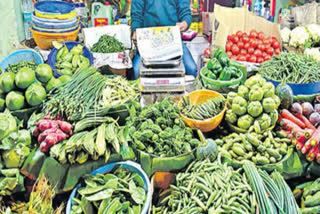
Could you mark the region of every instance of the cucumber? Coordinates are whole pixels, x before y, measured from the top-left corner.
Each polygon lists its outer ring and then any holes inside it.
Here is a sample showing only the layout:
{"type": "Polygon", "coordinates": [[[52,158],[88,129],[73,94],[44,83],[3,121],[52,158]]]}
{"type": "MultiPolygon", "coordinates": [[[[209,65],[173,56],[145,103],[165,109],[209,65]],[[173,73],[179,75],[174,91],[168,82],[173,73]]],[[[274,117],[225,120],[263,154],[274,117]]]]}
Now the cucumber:
{"type": "Polygon", "coordinates": [[[286,84],[286,79],[284,78],[282,82],[276,88],[275,94],[280,98],[281,102],[280,107],[283,109],[288,109],[293,102],[293,92],[290,86],[286,84]]]}

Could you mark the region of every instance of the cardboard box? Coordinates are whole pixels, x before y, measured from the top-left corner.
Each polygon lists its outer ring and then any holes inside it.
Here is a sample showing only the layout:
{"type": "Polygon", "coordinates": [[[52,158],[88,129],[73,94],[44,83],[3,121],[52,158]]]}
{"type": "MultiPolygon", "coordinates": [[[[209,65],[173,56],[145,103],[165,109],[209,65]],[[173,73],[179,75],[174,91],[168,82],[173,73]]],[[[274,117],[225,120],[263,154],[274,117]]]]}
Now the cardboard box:
{"type": "Polygon", "coordinates": [[[223,7],[215,4],[214,18],[213,25],[213,33],[212,44],[213,48],[221,47],[225,48],[226,41],[228,35],[233,34],[240,30],[244,32],[248,33],[252,30],[256,30],[258,32],[262,31],[267,36],[273,36],[279,40],[277,41],[281,41],[280,32],[280,28],[279,24],[272,23],[263,18],[256,15],[252,13],[245,8],[231,8],[223,7]]]}

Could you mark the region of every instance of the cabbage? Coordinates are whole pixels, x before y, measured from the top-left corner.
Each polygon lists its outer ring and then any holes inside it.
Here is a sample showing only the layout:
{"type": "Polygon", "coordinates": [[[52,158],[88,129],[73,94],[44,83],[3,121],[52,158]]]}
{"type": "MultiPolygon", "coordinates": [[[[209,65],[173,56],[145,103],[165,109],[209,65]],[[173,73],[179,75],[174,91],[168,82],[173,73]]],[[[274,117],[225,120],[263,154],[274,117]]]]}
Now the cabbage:
{"type": "Polygon", "coordinates": [[[7,136],[11,133],[17,130],[17,123],[15,119],[11,114],[8,109],[4,111],[6,112],[0,113],[0,140],[4,139],[7,136]]]}

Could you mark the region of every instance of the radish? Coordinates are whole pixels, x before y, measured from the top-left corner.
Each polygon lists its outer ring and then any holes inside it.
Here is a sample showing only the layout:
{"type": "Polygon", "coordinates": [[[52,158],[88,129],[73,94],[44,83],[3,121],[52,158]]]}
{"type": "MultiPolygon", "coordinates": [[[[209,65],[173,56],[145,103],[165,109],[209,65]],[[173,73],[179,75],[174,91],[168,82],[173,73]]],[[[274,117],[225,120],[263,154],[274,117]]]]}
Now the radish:
{"type": "Polygon", "coordinates": [[[312,105],[310,104],[312,103],[306,102],[302,104],[302,108],[303,114],[307,117],[311,116],[310,115],[314,110],[312,105]]]}
{"type": "Polygon", "coordinates": [[[290,109],[291,112],[295,115],[301,115],[302,113],[302,107],[299,103],[295,102],[297,103],[293,103],[290,109]]]}

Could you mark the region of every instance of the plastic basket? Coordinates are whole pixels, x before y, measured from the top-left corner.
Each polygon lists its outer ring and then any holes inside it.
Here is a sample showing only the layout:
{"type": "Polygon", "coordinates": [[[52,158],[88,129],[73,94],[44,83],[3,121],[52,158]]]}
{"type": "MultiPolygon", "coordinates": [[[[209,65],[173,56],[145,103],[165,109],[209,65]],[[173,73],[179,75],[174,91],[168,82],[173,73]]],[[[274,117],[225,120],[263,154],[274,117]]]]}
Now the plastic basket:
{"type": "Polygon", "coordinates": [[[72,32],[78,29],[79,27],[80,26],[75,26],[71,28],[65,29],[52,29],[40,28],[34,25],[33,24],[32,29],[39,32],[48,33],[65,33],[72,32]]]}
{"type": "Polygon", "coordinates": [[[3,73],[7,67],[11,64],[18,63],[21,61],[32,61],[39,65],[44,63],[43,59],[41,55],[35,51],[31,49],[25,49],[21,50],[18,50],[14,52],[9,55],[0,63],[0,67],[2,70],[3,73]]]}
{"type": "MultiPolygon", "coordinates": [[[[151,204],[152,193],[151,189],[151,185],[149,179],[146,174],[142,169],[140,165],[134,162],[130,161],[126,161],[124,162],[119,162],[108,164],[100,168],[99,168],[91,173],[93,175],[100,174],[104,174],[109,172],[117,166],[120,165],[124,168],[128,169],[131,171],[136,173],[143,179],[144,183],[144,187],[147,192],[147,196],[146,201],[142,209],[141,214],[147,214],[151,204]]],[[[70,213],[72,207],[73,201],[72,199],[76,196],[77,190],[77,189],[81,187],[80,183],[72,192],[69,198],[66,208],[66,214],[70,213]]]]}
{"type": "Polygon", "coordinates": [[[62,1],[40,1],[42,2],[37,2],[35,5],[35,10],[42,13],[53,14],[66,14],[71,12],[75,10],[75,8],[74,4],[62,1]]]}
{"type": "Polygon", "coordinates": [[[32,16],[32,21],[33,25],[39,28],[52,29],[65,29],[72,28],[78,25],[79,24],[79,20],[77,19],[71,19],[71,21],[63,22],[53,22],[41,21],[35,18],[35,16],[32,16]]]}
{"type": "MultiPolygon", "coordinates": [[[[224,110],[214,117],[203,120],[196,120],[188,118],[181,114],[180,115],[187,125],[191,128],[195,128],[199,129],[203,132],[208,132],[213,130],[217,127],[218,127],[222,120],[225,112],[227,108],[225,104],[224,110]]],[[[190,102],[193,104],[197,105],[206,102],[208,99],[218,97],[223,97],[222,95],[217,92],[208,90],[198,90],[200,91],[195,91],[187,95],[188,96],[190,97],[190,102]]],[[[179,107],[181,107],[182,103],[182,98],[179,102],[179,107]]]]}
{"type": "Polygon", "coordinates": [[[78,29],[72,32],[64,33],[58,34],[60,33],[47,33],[39,32],[35,30],[31,29],[31,31],[33,34],[34,39],[37,45],[38,46],[42,49],[46,50],[47,49],[53,48],[52,42],[55,41],[59,42],[70,41],[75,41],[78,33],[80,29],[79,27],[78,29]]]}
{"type": "Polygon", "coordinates": [[[76,18],[77,16],[76,12],[74,11],[70,13],[64,14],[43,14],[36,11],[35,10],[35,14],[37,17],[49,19],[56,19],[63,20],[76,18]]]}
{"type": "Polygon", "coordinates": [[[47,24],[51,23],[49,24],[61,24],[68,23],[68,24],[77,22],[77,17],[70,19],[66,19],[62,20],[58,19],[49,19],[45,18],[37,17],[35,13],[33,13],[32,18],[32,20],[34,20],[38,22],[42,22],[47,24]]]}
{"type": "MultiPolygon", "coordinates": [[[[51,67],[54,73],[54,76],[58,78],[59,76],[60,78],[61,74],[57,72],[55,68],[56,60],[56,56],[58,52],[58,49],[54,48],[53,48],[50,53],[48,57],[48,63],[51,67]]],[[[89,59],[91,66],[93,63],[93,56],[89,49],[85,46],[84,45],[83,52],[83,56],[84,56],[89,59]]],[[[76,46],[81,43],[70,41],[66,42],[63,43],[67,46],[67,47],[69,51],[75,46],[76,46]]]]}

